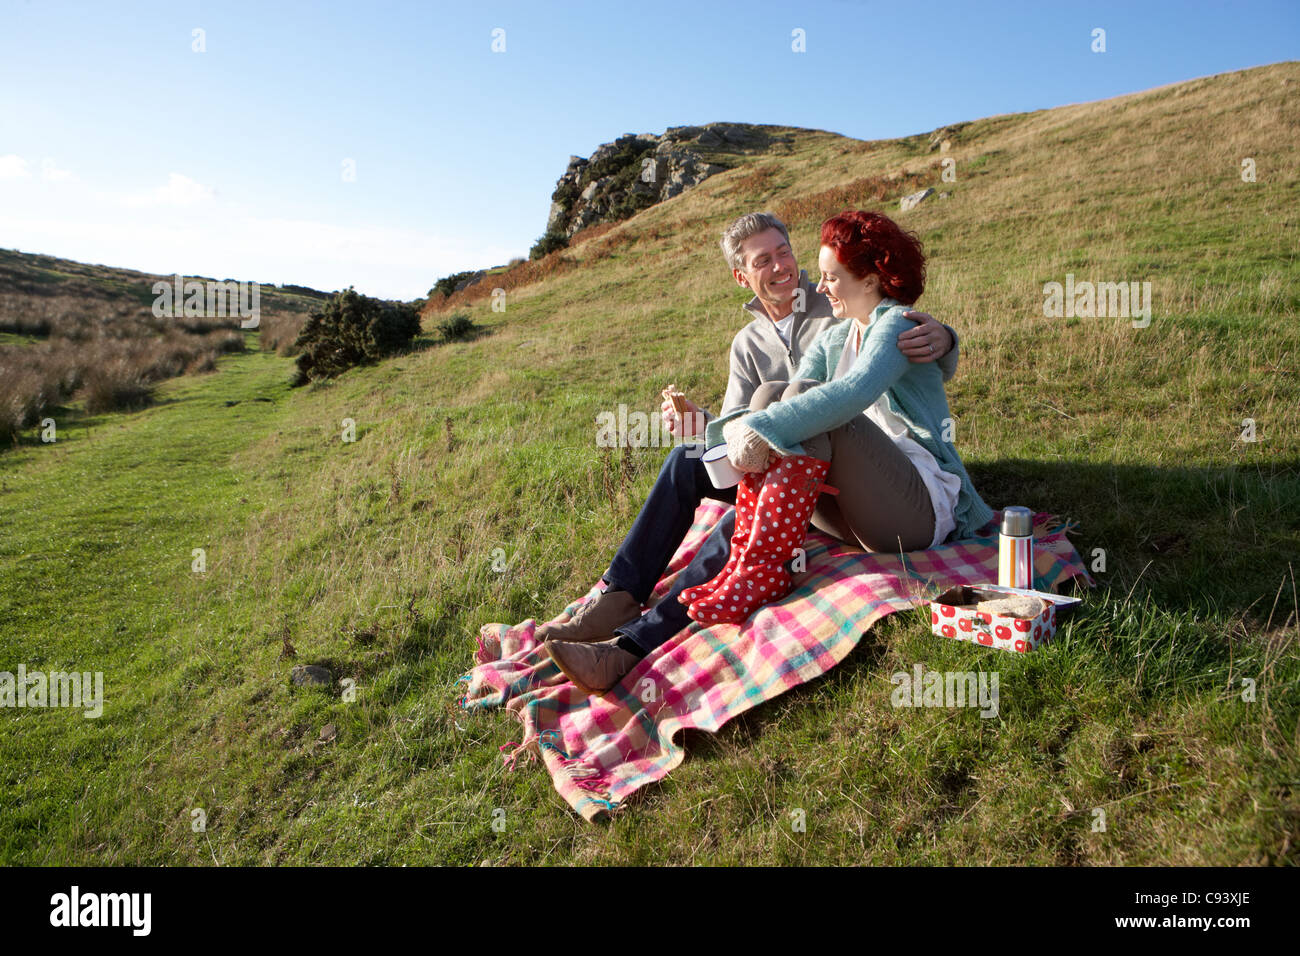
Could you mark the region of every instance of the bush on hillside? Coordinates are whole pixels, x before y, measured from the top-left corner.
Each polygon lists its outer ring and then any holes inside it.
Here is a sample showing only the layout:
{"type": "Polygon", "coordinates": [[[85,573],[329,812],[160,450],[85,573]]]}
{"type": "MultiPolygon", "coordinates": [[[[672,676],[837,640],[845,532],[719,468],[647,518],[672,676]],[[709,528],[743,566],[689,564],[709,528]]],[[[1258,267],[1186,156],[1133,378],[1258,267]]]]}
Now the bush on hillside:
{"type": "Polygon", "coordinates": [[[577,188],[580,190],[588,184],[609,175],[630,175],[634,177],[640,173],[642,157],[654,151],[657,144],[652,141],[641,140],[634,134],[628,133],[617,138],[611,146],[615,147],[605,156],[595,162],[589,163],[583,170],[577,188]]]}
{"type": "Polygon", "coordinates": [[[534,260],[539,259],[553,251],[565,248],[570,244],[568,238],[562,231],[548,231],[544,236],[540,238],[530,251],[529,258],[534,260]]]}
{"type": "Polygon", "coordinates": [[[655,194],[647,192],[639,192],[630,189],[618,195],[613,202],[607,215],[611,221],[621,221],[631,217],[641,210],[656,204],[658,200],[655,194]]]}
{"type": "Polygon", "coordinates": [[[82,394],[87,412],[93,414],[144,407],[150,403],[155,387],[136,365],[124,356],[104,363],[90,367],[84,374],[82,394]]]}
{"type": "Polygon", "coordinates": [[[375,361],[406,347],[420,330],[419,312],[409,304],[387,302],[362,295],[350,288],[336,294],[321,310],[311,313],[294,345],[300,352],[297,358],[298,374],[293,384],[302,385],[310,381],[335,376],[355,366],[375,361]]]}
{"type": "Polygon", "coordinates": [[[457,341],[471,339],[476,332],[477,328],[467,313],[455,313],[439,323],[437,330],[445,341],[457,341]]]}
{"type": "Polygon", "coordinates": [[[559,204],[566,212],[573,203],[579,198],[581,190],[578,186],[576,181],[560,181],[551,196],[552,201],[559,204]]]}
{"type": "Polygon", "coordinates": [[[19,432],[37,423],[40,418],[59,398],[57,386],[39,370],[26,368],[9,368],[0,380],[0,431],[7,440],[13,441],[19,432]]]}

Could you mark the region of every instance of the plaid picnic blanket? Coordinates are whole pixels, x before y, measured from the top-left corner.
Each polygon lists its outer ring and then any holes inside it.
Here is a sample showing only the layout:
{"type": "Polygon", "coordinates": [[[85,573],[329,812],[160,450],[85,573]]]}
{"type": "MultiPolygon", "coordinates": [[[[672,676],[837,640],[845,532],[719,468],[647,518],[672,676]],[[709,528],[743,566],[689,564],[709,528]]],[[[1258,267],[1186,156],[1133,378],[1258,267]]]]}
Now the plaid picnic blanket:
{"type": "MultiPolygon", "coordinates": [[[[976,538],[904,555],[865,553],[812,530],[806,542],[807,573],[795,576],[796,588],[780,602],[764,606],[742,625],[693,623],[639,663],[620,684],[603,696],[587,696],[565,678],[533,635],[539,621],[483,625],[478,636],[477,666],[456,681],[467,685],[458,703],[467,710],[504,707],[521,718],[524,740],[501,747],[512,770],[519,756],[541,757],[559,794],[589,822],[619,808],[638,789],[665,776],[686,757],[675,738],[687,727],[715,732],[738,714],[825,673],[847,656],[873,622],[890,613],[913,607],[953,585],[996,582],[998,567],[997,524],[991,524],[976,538]]],[[[1066,533],[1071,527],[1042,512],[1035,516],[1035,589],[1051,591],[1075,575],[1093,582],[1066,533]]],[[[654,592],[652,601],[670,589],[677,573],[688,564],[728,505],[707,499],[698,508],[692,526],[654,592]]],[[[603,590],[600,582],[555,620],[564,620],[603,590]]]]}

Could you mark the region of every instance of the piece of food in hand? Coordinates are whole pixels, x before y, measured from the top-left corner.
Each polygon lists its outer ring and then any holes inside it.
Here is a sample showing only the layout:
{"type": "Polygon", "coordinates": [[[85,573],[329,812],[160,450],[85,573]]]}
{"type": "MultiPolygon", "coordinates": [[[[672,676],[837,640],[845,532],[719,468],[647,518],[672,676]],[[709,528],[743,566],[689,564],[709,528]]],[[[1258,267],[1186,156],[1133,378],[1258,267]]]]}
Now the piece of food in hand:
{"type": "Polygon", "coordinates": [[[677,389],[676,384],[671,384],[661,391],[662,396],[670,401],[676,413],[684,420],[689,411],[684,393],[677,389]]]}

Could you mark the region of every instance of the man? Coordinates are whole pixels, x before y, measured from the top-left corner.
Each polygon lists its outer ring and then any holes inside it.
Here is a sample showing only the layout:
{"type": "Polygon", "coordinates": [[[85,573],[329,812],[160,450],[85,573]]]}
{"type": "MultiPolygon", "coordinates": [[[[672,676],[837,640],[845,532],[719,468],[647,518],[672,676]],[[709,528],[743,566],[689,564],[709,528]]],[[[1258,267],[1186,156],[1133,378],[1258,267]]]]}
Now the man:
{"type": "MultiPolygon", "coordinates": [[[[715,489],[700,459],[701,446],[680,445],[671,451],[651,492],[603,579],[608,589],[578,610],[569,622],[540,628],[537,634],[560,669],[585,693],[603,693],[615,685],[637,662],[692,622],[676,596],[685,588],[711,580],[727,562],[734,525],[734,511],[728,511],[665,596],[643,616],[640,610],[690,527],[699,502],[705,497],[735,503],[735,489],[715,489]]],[[[819,333],[836,322],[829,302],[798,267],[785,225],[768,213],[750,213],[732,222],[723,233],[721,247],[737,283],[755,294],[743,308],[753,319],[736,334],[731,347],[729,376],[722,413],[749,406],[754,391],[765,381],[792,381],[802,357],[819,333]]],[[[939,361],[946,381],[954,375],[958,359],[955,333],[925,313],[908,312],[919,325],[899,335],[899,349],[913,362],[939,361]]],[[[666,400],[662,410],[667,430],[677,435],[684,425],[666,400]]],[[[688,423],[699,423],[713,416],[688,399],[688,423]]]]}

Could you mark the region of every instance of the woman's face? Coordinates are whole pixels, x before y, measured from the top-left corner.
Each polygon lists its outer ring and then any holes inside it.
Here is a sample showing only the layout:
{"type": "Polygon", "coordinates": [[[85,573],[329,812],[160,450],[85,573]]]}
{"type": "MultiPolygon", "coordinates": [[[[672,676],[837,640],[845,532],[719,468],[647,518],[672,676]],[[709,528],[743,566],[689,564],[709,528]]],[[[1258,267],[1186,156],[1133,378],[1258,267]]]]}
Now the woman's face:
{"type": "Polygon", "coordinates": [[[821,276],[817,289],[828,297],[835,317],[840,318],[848,317],[866,320],[882,298],[879,291],[879,277],[872,273],[864,279],[857,279],[838,260],[833,249],[823,245],[819,251],[818,263],[821,276]]]}

